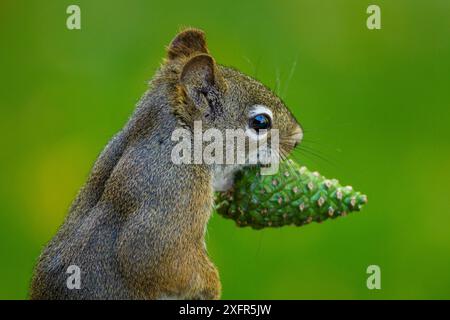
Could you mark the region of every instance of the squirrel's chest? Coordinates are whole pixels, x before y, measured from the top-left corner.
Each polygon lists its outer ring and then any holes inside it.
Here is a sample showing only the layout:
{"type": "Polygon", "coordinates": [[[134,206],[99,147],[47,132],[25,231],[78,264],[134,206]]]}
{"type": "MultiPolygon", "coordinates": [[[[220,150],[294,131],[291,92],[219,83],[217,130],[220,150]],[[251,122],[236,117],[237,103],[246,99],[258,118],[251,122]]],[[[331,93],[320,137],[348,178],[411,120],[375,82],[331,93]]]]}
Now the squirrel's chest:
{"type": "Polygon", "coordinates": [[[225,191],[231,188],[233,184],[235,172],[239,170],[240,166],[236,166],[228,165],[226,166],[218,166],[214,169],[213,174],[213,187],[214,191],[225,191]]]}

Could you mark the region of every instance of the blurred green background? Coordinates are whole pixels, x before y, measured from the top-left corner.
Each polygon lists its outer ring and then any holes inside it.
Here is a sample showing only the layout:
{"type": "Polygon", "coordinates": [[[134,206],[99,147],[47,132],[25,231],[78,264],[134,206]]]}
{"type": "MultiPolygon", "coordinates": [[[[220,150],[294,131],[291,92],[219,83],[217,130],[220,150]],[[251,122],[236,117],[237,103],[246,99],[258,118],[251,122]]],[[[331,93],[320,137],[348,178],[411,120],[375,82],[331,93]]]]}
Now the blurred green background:
{"type": "Polygon", "coordinates": [[[55,233],[76,193],[85,180],[94,161],[110,137],[124,125],[165,53],[165,47],[181,26],[194,26],[206,30],[210,50],[218,62],[236,67],[274,88],[279,81],[278,91],[305,128],[305,145],[315,151],[304,154],[301,161],[308,166],[368,194],[369,203],[362,213],[306,227],[256,231],[236,228],[232,221],[214,215],[208,227],[207,242],[209,252],[220,271],[224,298],[271,299],[335,298],[340,299],[412,299],[450,298],[450,0],[342,1],[161,1],[4,1],[0,2],[0,147],[0,299],[26,299],[33,266],[43,246],[55,233]],[[82,30],[66,29],[66,7],[77,3],[81,8],[82,30]],[[366,9],[371,3],[381,6],[382,30],[368,30],[366,9]],[[373,263],[381,267],[382,290],[368,290],[366,268],[373,263]]]}

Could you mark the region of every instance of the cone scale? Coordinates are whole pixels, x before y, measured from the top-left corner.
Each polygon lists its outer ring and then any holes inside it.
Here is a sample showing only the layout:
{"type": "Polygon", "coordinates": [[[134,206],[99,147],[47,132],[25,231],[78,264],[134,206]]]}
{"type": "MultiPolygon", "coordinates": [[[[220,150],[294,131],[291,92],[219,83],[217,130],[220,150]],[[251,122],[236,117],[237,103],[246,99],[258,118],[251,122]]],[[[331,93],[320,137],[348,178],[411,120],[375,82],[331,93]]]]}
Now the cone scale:
{"type": "Polygon", "coordinates": [[[303,226],[314,221],[318,222],[346,215],[351,212],[358,211],[367,203],[367,196],[355,191],[349,186],[341,186],[336,179],[327,179],[316,172],[311,172],[306,167],[302,167],[288,159],[286,162],[281,163],[277,175],[261,175],[259,167],[248,167],[242,170],[236,175],[234,186],[229,191],[216,193],[215,206],[216,210],[220,215],[234,220],[238,226],[243,227],[247,226],[257,229],[269,227],[279,227],[287,225],[303,226]]]}

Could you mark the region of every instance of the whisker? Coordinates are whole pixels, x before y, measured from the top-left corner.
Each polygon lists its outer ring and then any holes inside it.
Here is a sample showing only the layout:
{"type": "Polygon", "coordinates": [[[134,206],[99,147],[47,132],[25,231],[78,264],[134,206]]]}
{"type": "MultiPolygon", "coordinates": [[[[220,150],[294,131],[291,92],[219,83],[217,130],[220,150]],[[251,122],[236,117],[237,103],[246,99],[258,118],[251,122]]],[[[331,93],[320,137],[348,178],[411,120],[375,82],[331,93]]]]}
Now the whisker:
{"type": "Polygon", "coordinates": [[[253,63],[247,56],[243,56],[243,57],[246,61],[251,67],[253,70],[253,76],[255,79],[256,69],[255,64],[253,64],[253,63]]]}
{"type": "Polygon", "coordinates": [[[278,94],[279,96],[279,92],[281,87],[280,75],[280,72],[278,68],[276,68],[276,77],[275,90],[274,90],[277,96],[278,94]]]}
{"type": "Polygon", "coordinates": [[[302,163],[302,161],[301,157],[304,157],[314,163],[318,165],[317,161],[309,155],[304,153],[301,154],[297,153],[293,153],[292,156],[298,163],[302,163]]]}
{"type": "Polygon", "coordinates": [[[289,157],[290,156],[286,154],[288,153],[282,148],[280,148],[280,152],[282,153],[284,159],[284,163],[288,164],[287,165],[287,169],[289,174],[291,174],[295,177],[297,178],[299,177],[299,173],[290,161],[287,161],[289,157]]]}
{"type": "Polygon", "coordinates": [[[294,61],[287,79],[286,82],[285,88],[284,88],[282,96],[284,99],[286,96],[286,95],[288,88],[289,85],[295,71],[298,59],[298,54],[297,54],[294,61]]]}
{"type": "Polygon", "coordinates": [[[320,127],[306,128],[304,127],[302,128],[304,133],[324,132],[332,132],[336,131],[336,128],[343,127],[347,127],[354,124],[351,122],[336,122],[331,120],[334,120],[330,118],[329,121],[333,122],[332,123],[332,125],[329,125],[324,127],[320,127]]]}
{"type": "MultiPolygon", "coordinates": [[[[330,148],[334,148],[336,147],[330,144],[324,143],[318,140],[304,139],[302,139],[302,144],[312,144],[320,146],[322,146],[330,148]]],[[[338,151],[338,149],[335,149],[335,151],[338,151]]]]}
{"type": "Polygon", "coordinates": [[[323,156],[311,150],[309,150],[302,148],[299,147],[299,148],[294,149],[293,153],[296,154],[300,154],[304,156],[308,157],[307,155],[313,156],[322,161],[334,167],[337,167],[337,165],[335,162],[331,161],[323,156]]]}
{"type": "MultiPolygon", "coordinates": [[[[316,149],[312,147],[307,145],[302,144],[298,146],[298,148],[308,150],[306,151],[311,151],[321,155],[324,156],[328,157],[330,155],[328,155],[324,152],[316,149]]],[[[330,158],[332,158],[331,155],[330,158]]]]}

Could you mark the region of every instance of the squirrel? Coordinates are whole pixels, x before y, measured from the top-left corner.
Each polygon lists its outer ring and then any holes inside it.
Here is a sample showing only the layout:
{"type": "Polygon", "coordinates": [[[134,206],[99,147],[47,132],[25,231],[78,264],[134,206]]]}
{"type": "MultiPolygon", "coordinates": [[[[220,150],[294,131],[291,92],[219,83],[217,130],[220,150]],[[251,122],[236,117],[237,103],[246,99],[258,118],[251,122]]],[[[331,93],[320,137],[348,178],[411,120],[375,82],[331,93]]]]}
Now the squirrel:
{"type": "Polygon", "coordinates": [[[177,128],[192,130],[194,121],[201,121],[204,129],[213,128],[224,132],[229,128],[254,128],[256,133],[261,129],[275,128],[279,130],[281,152],[288,153],[302,140],[303,131],[292,114],[279,97],[258,81],[232,68],[217,64],[207,48],[204,32],[198,29],[188,28],[178,33],[167,48],[167,55],[151,81],[149,88],[138,103],[135,111],[122,130],[113,137],[98,157],[86,182],[75,198],[61,227],[40,255],[34,271],[30,289],[30,299],[220,299],[221,285],[217,269],[208,257],[204,238],[208,221],[212,212],[214,191],[231,187],[234,173],[240,165],[228,164],[174,164],[170,156],[175,143],[170,137],[177,128]],[[67,283],[69,266],[78,266],[80,271],[81,288],[69,289],[67,283]]]}

